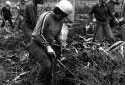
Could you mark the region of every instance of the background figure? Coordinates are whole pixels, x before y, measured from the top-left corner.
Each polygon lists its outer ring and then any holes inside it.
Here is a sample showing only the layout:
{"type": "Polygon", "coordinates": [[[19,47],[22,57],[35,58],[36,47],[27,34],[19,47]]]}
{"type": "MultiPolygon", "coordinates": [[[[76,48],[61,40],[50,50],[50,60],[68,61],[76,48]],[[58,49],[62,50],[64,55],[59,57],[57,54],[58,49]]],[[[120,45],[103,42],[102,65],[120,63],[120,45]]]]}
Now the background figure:
{"type": "Polygon", "coordinates": [[[19,30],[23,28],[22,27],[24,16],[25,4],[25,0],[20,0],[19,4],[18,2],[17,12],[18,10],[17,18],[15,22],[15,30],[19,30]]]}
{"type": "Polygon", "coordinates": [[[41,4],[42,2],[42,0],[30,0],[30,1],[26,3],[24,14],[24,27],[23,25],[24,28],[23,29],[26,36],[26,40],[27,38],[26,43],[27,45],[31,39],[31,35],[36,24],[37,18],[37,4],[41,4]]]}
{"type": "Polygon", "coordinates": [[[59,58],[61,54],[61,45],[64,45],[65,47],[65,40],[67,39],[65,35],[64,34],[68,33],[67,29],[65,32],[64,30],[68,28],[63,24],[63,20],[66,18],[68,18],[68,15],[72,14],[73,10],[73,7],[71,3],[67,0],[61,0],[56,6],[53,10],[54,11],[49,11],[42,14],[41,15],[38,20],[34,30],[32,34],[32,40],[31,44],[29,48],[30,48],[30,52],[32,56],[33,61],[35,61],[39,63],[40,65],[40,70],[37,77],[34,85],[51,85],[51,72],[55,70],[52,70],[52,64],[54,64],[57,62],[53,62],[51,61],[55,59],[55,53],[57,56],[57,58],[59,58]],[[66,33],[61,33],[64,32],[66,33]],[[61,30],[63,29],[63,31],[61,30]],[[63,25],[63,28],[62,27],[63,25]]]}
{"type": "Polygon", "coordinates": [[[112,13],[111,12],[109,8],[105,2],[105,0],[99,0],[99,1],[92,9],[90,13],[90,17],[92,17],[93,13],[95,18],[97,21],[97,28],[96,26],[93,40],[95,41],[95,37],[97,37],[97,40],[101,43],[103,38],[102,34],[104,34],[108,40],[109,40],[111,44],[114,43],[114,39],[111,28],[110,29],[109,20],[111,19],[116,20],[112,13]]]}
{"type": "Polygon", "coordinates": [[[2,8],[1,13],[2,17],[2,21],[1,28],[3,28],[5,24],[6,21],[8,20],[11,26],[12,27],[13,27],[13,23],[11,19],[12,17],[12,15],[10,9],[10,5],[11,5],[10,1],[6,1],[5,6],[2,8]]]}

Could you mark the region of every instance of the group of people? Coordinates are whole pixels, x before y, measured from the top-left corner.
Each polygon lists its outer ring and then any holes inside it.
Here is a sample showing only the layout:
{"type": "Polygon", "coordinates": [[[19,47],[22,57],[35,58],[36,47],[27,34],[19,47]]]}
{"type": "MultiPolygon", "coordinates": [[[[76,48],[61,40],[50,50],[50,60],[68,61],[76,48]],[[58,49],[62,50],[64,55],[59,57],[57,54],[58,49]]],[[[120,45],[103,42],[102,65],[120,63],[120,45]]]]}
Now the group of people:
{"type": "MultiPolygon", "coordinates": [[[[63,38],[60,38],[65,20],[71,20],[73,19],[68,19],[74,11],[74,8],[70,1],[66,0],[62,0],[57,3],[52,11],[48,11],[43,13],[38,17],[37,16],[37,5],[39,4],[43,4],[43,0],[31,0],[26,3],[25,4],[25,0],[21,0],[19,5],[18,6],[19,11],[18,12],[18,16],[17,25],[15,26],[17,29],[21,27],[24,29],[24,33],[27,35],[29,51],[30,52],[32,56],[29,58],[33,59],[33,62],[39,62],[40,66],[40,69],[39,74],[36,79],[34,84],[32,85],[51,85],[51,81],[52,59],[53,58],[55,54],[59,57],[61,53],[61,47],[65,44],[62,44],[63,38]],[[24,25],[20,26],[22,22],[23,24],[24,25]]],[[[111,44],[115,42],[109,22],[112,20],[117,21],[116,17],[115,19],[113,8],[110,8],[109,5],[113,6],[110,1],[117,5],[119,4],[117,0],[117,2],[114,2],[111,0],[107,2],[107,0],[98,0],[98,3],[94,6],[93,7],[90,13],[90,20],[93,14],[97,22],[97,26],[95,30],[94,37],[98,37],[99,42],[101,42],[102,38],[102,33],[106,34],[105,35],[109,40],[111,44]]],[[[6,20],[8,20],[10,23],[11,27],[15,27],[13,26],[13,23],[11,19],[12,17],[12,15],[10,11],[10,5],[11,5],[10,1],[6,1],[6,6],[2,8],[1,13],[1,14],[3,17],[3,21],[1,27],[2,29],[4,25],[6,20]]],[[[65,32],[64,35],[65,33],[67,37],[67,35],[65,32]]]]}
{"type": "MultiPolygon", "coordinates": [[[[19,5],[18,10],[19,8],[19,13],[17,17],[18,19],[17,21],[18,23],[16,27],[18,27],[23,21],[23,26],[24,32],[27,36],[28,40],[28,44],[27,45],[29,49],[29,51],[32,56],[30,56],[31,61],[33,61],[33,63],[38,62],[39,62],[40,66],[40,70],[34,84],[32,85],[51,85],[51,81],[52,75],[51,76],[52,64],[52,58],[56,58],[53,56],[55,55],[59,57],[61,53],[61,46],[64,45],[62,42],[64,38],[60,38],[62,37],[61,36],[65,37],[62,34],[63,26],[66,26],[63,22],[70,20],[71,19],[69,19],[74,10],[73,6],[70,1],[66,0],[62,0],[58,2],[55,6],[53,10],[46,12],[42,13],[38,18],[37,15],[37,5],[39,4],[43,4],[43,0],[29,0],[26,4],[25,2],[24,4],[25,0],[21,0],[21,5],[19,5]]],[[[11,20],[12,16],[10,10],[10,1],[6,1],[6,6],[2,8],[1,15],[2,13],[3,18],[3,22],[1,26],[3,27],[5,22],[4,20],[8,20],[13,28],[13,24],[11,20]],[[8,16],[7,18],[5,17],[8,16]]],[[[67,36],[67,35],[65,32],[64,34],[67,36]]],[[[68,27],[64,27],[66,28],[68,27]]]]}
{"type": "Polygon", "coordinates": [[[20,0],[19,4],[17,5],[17,11],[19,12],[17,13],[18,15],[15,21],[15,22],[12,20],[13,17],[11,12],[11,6],[12,5],[11,2],[7,0],[5,3],[5,5],[4,5],[1,10],[2,24],[1,24],[1,28],[3,28],[5,26],[5,22],[8,21],[11,27],[11,28],[19,28],[20,29],[20,26],[23,19],[24,9],[25,9],[25,0],[20,0]],[[16,24],[15,24],[16,23],[16,24]]]}

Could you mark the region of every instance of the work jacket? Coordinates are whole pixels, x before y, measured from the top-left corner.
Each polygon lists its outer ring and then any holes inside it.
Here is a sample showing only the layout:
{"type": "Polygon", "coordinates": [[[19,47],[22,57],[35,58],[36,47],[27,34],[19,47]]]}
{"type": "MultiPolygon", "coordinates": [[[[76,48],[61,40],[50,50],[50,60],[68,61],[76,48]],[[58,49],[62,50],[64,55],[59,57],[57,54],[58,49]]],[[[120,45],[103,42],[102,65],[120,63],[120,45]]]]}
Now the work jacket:
{"type": "MultiPolygon", "coordinates": [[[[61,21],[63,20],[57,20],[55,17],[53,12],[46,12],[42,14],[39,18],[36,25],[34,30],[32,34],[33,37],[37,38],[37,39],[40,43],[41,45],[45,47],[49,45],[60,45],[61,43],[60,37],[62,29],[63,22],[61,21]]],[[[63,33],[65,34],[64,31],[63,33]]]]}
{"type": "Polygon", "coordinates": [[[95,5],[92,9],[90,13],[91,16],[93,13],[97,21],[105,21],[110,20],[115,18],[112,14],[110,8],[109,10],[109,6],[107,6],[107,4],[100,5],[99,3],[95,5]]]}

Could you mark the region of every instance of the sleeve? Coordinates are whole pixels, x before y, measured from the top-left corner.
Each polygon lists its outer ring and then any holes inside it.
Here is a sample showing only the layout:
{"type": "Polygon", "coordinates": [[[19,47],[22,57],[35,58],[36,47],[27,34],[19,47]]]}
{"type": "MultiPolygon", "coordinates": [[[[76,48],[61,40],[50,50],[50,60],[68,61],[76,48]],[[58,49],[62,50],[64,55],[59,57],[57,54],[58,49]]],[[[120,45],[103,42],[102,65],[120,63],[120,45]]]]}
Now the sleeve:
{"type": "MultiPolygon", "coordinates": [[[[49,24],[49,21],[50,20],[46,19],[46,17],[43,19],[44,16],[40,16],[38,20],[33,33],[32,36],[35,37],[36,40],[39,41],[42,46],[47,47],[49,44],[43,34],[44,33],[44,29],[46,29],[49,24]]],[[[45,14],[45,16],[46,16],[46,15],[45,14]]]]}
{"type": "Polygon", "coordinates": [[[94,5],[89,13],[89,21],[91,21],[93,17],[93,15],[95,11],[95,7],[94,5]]]}
{"type": "Polygon", "coordinates": [[[93,14],[95,10],[95,6],[93,6],[89,14],[90,15],[92,15],[93,14]]]}
{"type": "Polygon", "coordinates": [[[3,13],[4,6],[1,10],[1,16],[3,13]]]}

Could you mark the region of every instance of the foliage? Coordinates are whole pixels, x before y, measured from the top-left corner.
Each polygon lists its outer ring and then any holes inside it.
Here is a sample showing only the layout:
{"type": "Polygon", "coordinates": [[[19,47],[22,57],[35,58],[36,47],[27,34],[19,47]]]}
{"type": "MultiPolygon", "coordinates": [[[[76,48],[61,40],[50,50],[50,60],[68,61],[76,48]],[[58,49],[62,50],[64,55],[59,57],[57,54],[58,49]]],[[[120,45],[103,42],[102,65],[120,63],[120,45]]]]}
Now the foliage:
{"type": "MultiPolygon", "coordinates": [[[[85,32],[85,28],[86,20],[83,19],[79,20],[79,15],[75,17],[76,18],[76,22],[72,25],[69,34],[69,38],[67,48],[63,49],[62,50],[62,55],[60,60],[63,65],[62,66],[59,62],[57,65],[57,81],[58,85],[124,85],[125,83],[125,72],[124,74],[125,66],[125,60],[124,56],[122,56],[120,48],[115,49],[110,51],[111,52],[105,52],[105,51],[108,47],[107,48],[107,43],[103,43],[106,45],[102,46],[97,43],[92,43],[91,38],[90,40],[88,39],[92,37],[90,36],[85,36],[87,35],[82,33],[85,32]]],[[[1,29],[0,32],[0,85],[21,85],[23,82],[23,85],[30,85],[29,82],[33,82],[30,80],[33,80],[39,69],[39,64],[36,64],[34,69],[35,71],[35,75],[31,74],[30,73],[31,65],[30,67],[29,58],[29,54],[26,48],[25,43],[26,38],[22,31],[15,31],[14,29],[5,27],[6,28],[1,29]]]]}

